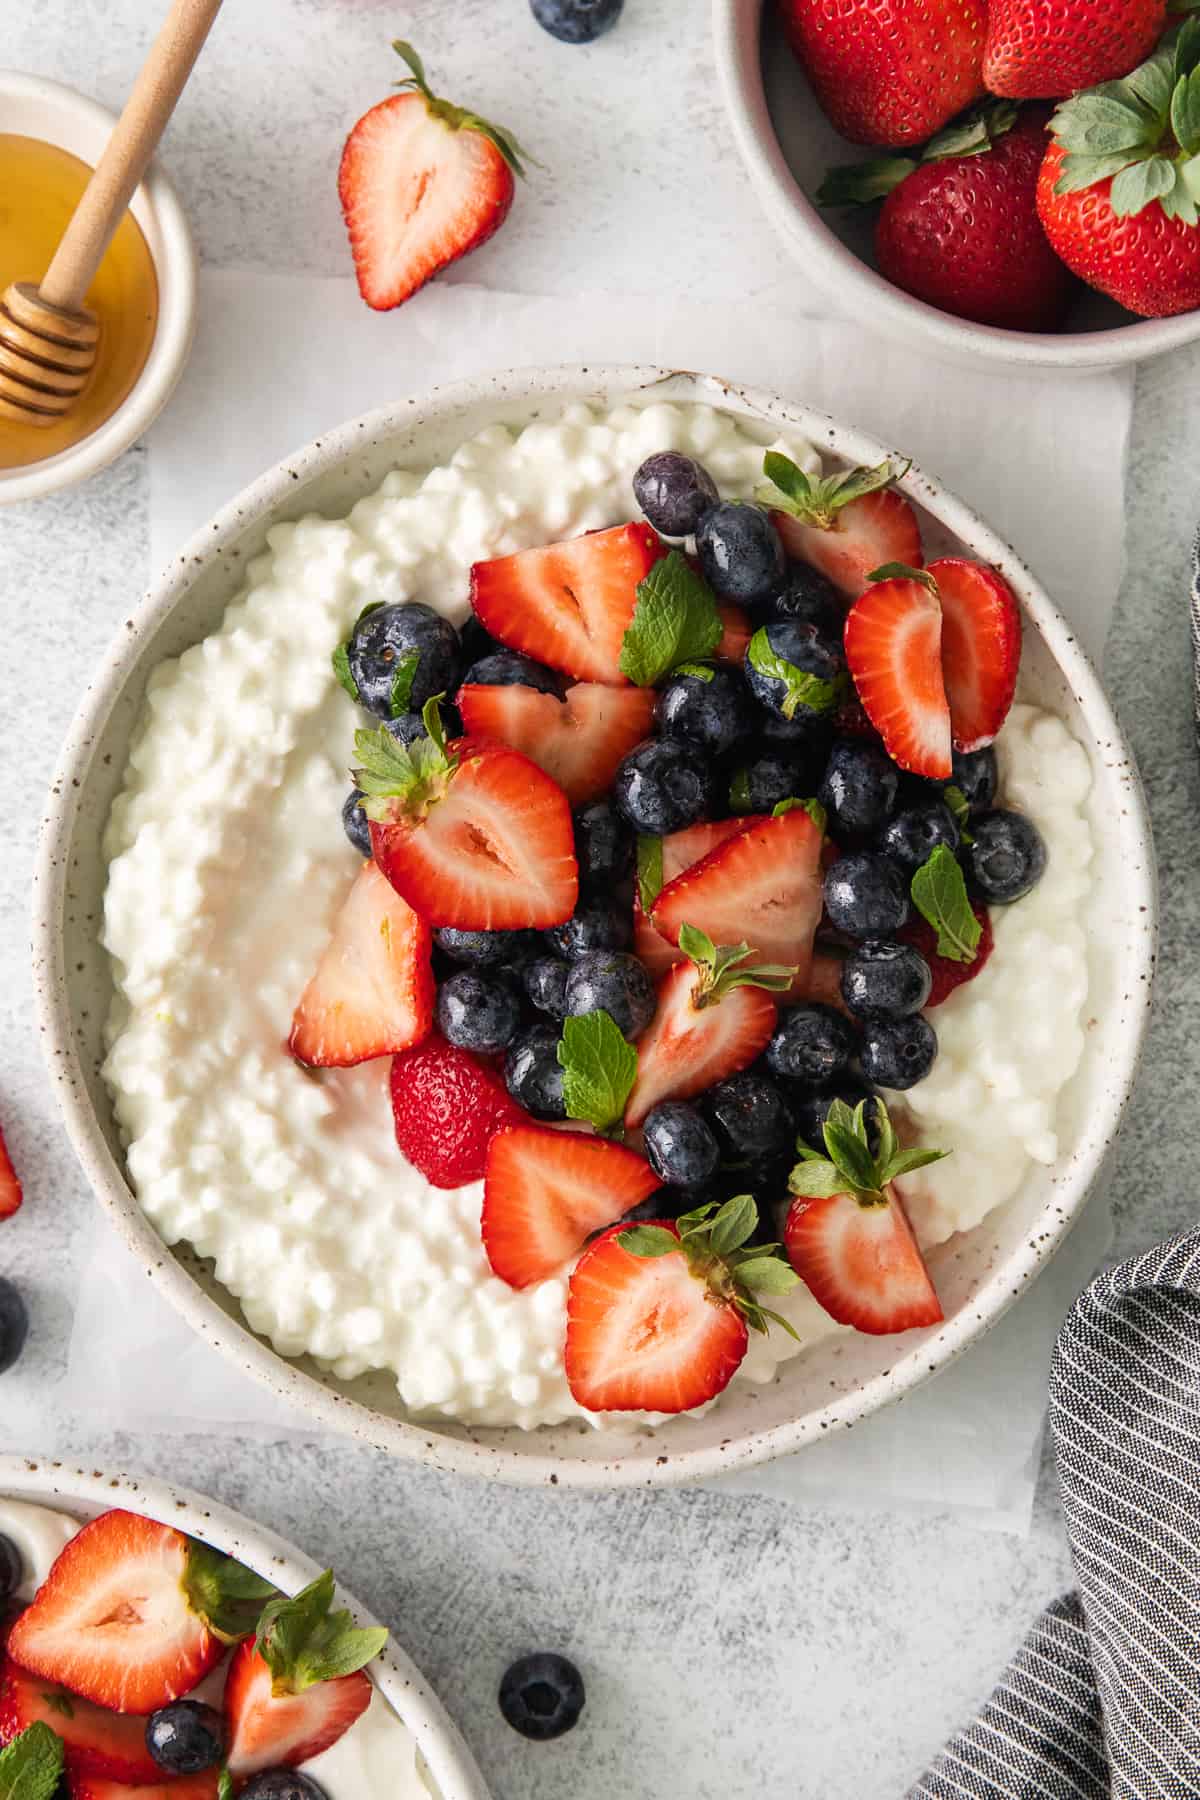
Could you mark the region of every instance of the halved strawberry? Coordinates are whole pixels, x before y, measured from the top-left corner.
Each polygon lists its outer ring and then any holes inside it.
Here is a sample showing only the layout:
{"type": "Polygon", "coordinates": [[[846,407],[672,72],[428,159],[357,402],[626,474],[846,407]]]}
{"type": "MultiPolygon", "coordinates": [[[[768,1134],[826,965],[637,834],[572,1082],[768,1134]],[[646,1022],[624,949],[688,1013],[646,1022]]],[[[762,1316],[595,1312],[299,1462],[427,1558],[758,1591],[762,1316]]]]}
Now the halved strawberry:
{"type": "Polygon", "coordinates": [[[745,941],[758,961],[789,966],[799,990],[807,986],[815,931],[823,908],[820,861],[823,833],[801,805],[777,816],[742,821],[745,827],[665,886],[653,908],[651,923],[668,940],[678,945],[684,925],[696,926],[717,944],[745,941]]]}
{"type": "Polygon", "coordinates": [[[917,948],[928,964],[932,978],[930,994],[922,1010],[926,1011],[941,1004],[960,986],[973,980],[985,966],[994,948],[994,940],[989,909],[981,900],[969,897],[969,902],[981,931],[973,959],[967,963],[937,955],[938,932],[924,918],[916,915],[897,934],[899,938],[917,948]]]}
{"type": "Polygon", "coordinates": [[[218,1773],[215,1769],[187,1777],[165,1777],[160,1768],[149,1782],[134,1785],[101,1776],[70,1773],[69,1788],[71,1800],[218,1800],[218,1773]]]}
{"type": "Polygon", "coordinates": [[[491,686],[469,682],[460,688],[455,698],[469,736],[501,742],[529,757],[563,789],[573,807],[601,796],[611,785],[621,760],[652,731],[655,695],[649,688],[617,688],[603,683],[581,682],[569,686],[564,700],[526,685],[491,686]]]}
{"type": "Polygon", "coordinates": [[[823,478],[809,475],[784,455],[769,451],[764,458],[764,472],[774,485],[758,496],[776,509],[771,514],[789,555],[819,569],[848,600],[859,596],[874,569],[892,562],[918,567],[924,558],[917,515],[907,499],[888,484],[894,476],[890,461],[873,468],[843,469],[823,478]]]}
{"type": "Polygon", "coordinates": [[[523,174],[521,153],[513,138],[467,111],[432,96],[420,61],[412,47],[398,42],[393,45],[413,73],[398,85],[404,91],[376,105],[356,124],[343,149],[338,186],[361,294],[371,308],[382,310],[398,306],[440,270],[488,240],[506,218],[514,195],[514,174],[523,174]]]}
{"type": "Polygon", "coordinates": [[[36,1597],[9,1632],[8,1655],[32,1673],[119,1712],[147,1713],[190,1691],[221,1658],[225,1646],[194,1608],[188,1591],[190,1541],[173,1528],[115,1509],[90,1522],[63,1548],[36,1597]]]}
{"type": "Polygon", "coordinates": [[[690,1097],[753,1062],[764,1049],[774,1029],[777,1008],[770,991],[782,992],[791,984],[791,969],[750,965],[747,944],[716,947],[685,927],[682,941],[690,959],[670,969],[658,985],[656,1014],[638,1041],[638,1071],[626,1106],[625,1124],[638,1127],[659,1100],[690,1097]]]}
{"type": "Polygon", "coordinates": [[[784,1244],[792,1267],[834,1321],[877,1336],[940,1323],[943,1313],[895,1183],[901,1175],[940,1159],[942,1152],[899,1147],[886,1108],[877,1099],[878,1149],[870,1150],[864,1104],[854,1109],[835,1099],[824,1127],[826,1157],[811,1151],[793,1170],[788,1184],[795,1195],[784,1226],[784,1244]]]}
{"type": "Polygon", "coordinates": [[[717,608],[722,627],[722,635],[713,653],[717,660],[739,664],[744,662],[754,627],[747,614],[734,605],[722,603],[717,608]]]}
{"type": "Polygon", "coordinates": [[[424,709],[430,735],[405,748],[384,729],[358,732],[355,745],[365,766],[355,773],[364,794],[375,861],[392,886],[432,925],[487,930],[544,927],[565,922],[573,913],[579,890],[570,806],[563,790],[527,757],[504,746],[464,737],[446,746],[434,699],[424,709]]]}
{"type": "Polygon", "coordinates": [[[12,1216],[21,1207],[23,1198],[21,1184],[11,1160],[2,1132],[0,1132],[0,1220],[12,1216]]]}
{"type": "Polygon", "coordinates": [[[332,937],[295,1010],[288,1048],[299,1061],[311,1067],[344,1067],[403,1050],[424,1038],[432,1025],[435,987],[431,966],[432,935],[428,923],[408,905],[372,861],[363,864],[335,921],[332,937]]]}
{"type": "Polygon", "coordinates": [[[159,1780],[162,1772],[147,1750],[145,1739],[146,1717],[131,1713],[118,1713],[95,1705],[54,1682],[28,1672],[9,1659],[0,1674],[0,1743],[9,1743],[35,1722],[45,1723],[62,1741],[68,1771],[138,1784],[159,1780]]]}
{"type": "Polygon", "coordinates": [[[928,573],[935,579],[942,612],[941,659],[955,750],[971,751],[993,742],[1013,702],[1021,652],[1021,622],[1018,602],[1007,582],[992,567],[955,557],[946,557],[929,564],[928,573]]]}
{"type": "Polygon", "coordinates": [[[231,1729],[227,1764],[235,1777],[242,1778],[265,1768],[279,1766],[295,1767],[329,1748],[362,1716],[371,1701],[372,1687],[369,1677],[361,1671],[306,1687],[297,1693],[274,1694],[272,1671],[250,1640],[238,1647],[230,1664],[224,1694],[224,1708],[231,1729]]]}
{"type": "Polygon", "coordinates": [[[951,773],[951,722],[941,664],[942,613],[933,583],[917,568],[898,569],[867,587],[851,608],[845,624],[845,657],[864,709],[893,760],[906,771],[933,778],[948,779],[951,773]]]}
{"type": "Polygon", "coordinates": [[[662,1185],[643,1157],[603,1138],[531,1125],[511,1127],[495,1135],[488,1146],[481,1228],[484,1248],[493,1272],[515,1289],[529,1286],[559,1271],[593,1232],[618,1220],[662,1185]]]}
{"type": "MultiPolygon", "coordinates": [[[[660,840],[662,857],[662,884],[668,884],[684,871],[754,821],[751,815],[701,823],[666,835],[660,840]]],[[[640,885],[635,886],[633,949],[656,979],[676,963],[685,960],[684,953],[656,930],[643,910],[640,885]]]]}
{"type": "Polygon", "coordinates": [[[471,601],[476,614],[489,632],[505,644],[581,680],[624,685],[626,680],[619,667],[623,636],[633,617],[639,583],[663,553],[663,546],[649,525],[630,523],[475,564],[471,572],[471,601]]]}

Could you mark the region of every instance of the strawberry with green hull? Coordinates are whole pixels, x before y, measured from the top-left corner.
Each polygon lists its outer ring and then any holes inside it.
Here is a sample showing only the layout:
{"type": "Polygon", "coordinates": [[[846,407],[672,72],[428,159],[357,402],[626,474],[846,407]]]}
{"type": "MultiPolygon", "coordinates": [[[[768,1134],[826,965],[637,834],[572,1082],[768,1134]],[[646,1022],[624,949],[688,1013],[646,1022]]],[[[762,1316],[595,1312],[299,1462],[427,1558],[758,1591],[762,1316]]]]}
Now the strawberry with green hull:
{"type": "Polygon", "coordinates": [[[520,684],[497,686],[466,682],[454,696],[468,736],[503,743],[527,756],[564,790],[573,808],[606,794],[624,757],[653,731],[654,695],[650,689],[616,687],[604,683],[578,682],[569,687],[564,698],[520,684]]]}
{"type": "Polygon", "coordinates": [[[781,452],[767,452],[762,467],[770,485],[758,490],[758,502],[768,507],[789,555],[820,570],[844,598],[852,601],[862,592],[875,568],[891,561],[919,567],[924,557],[916,513],[906,498],[890,486],[895,474],[890,461],[871,469],[861,467],[838,471],[826,477],[811,477],[781,452]]]}
{"type": "Polygon", "coordinates": [[[864,1101],[852,1111],[841,1099],[832,1103],[824,1128],[824,1153],[801,1143],[800,1158],[788,1181],[793,1198],[784,1227],[784,1243],[791,1266],[833,1320],[874,1336],[940,1323],[943,1313],[895,1183],[904,1174],[938,1161],[944,1151],[900,1148],[885,1105],[877,1097],[873,1108],[880,1140],[876,1152],[869,1147],[864,1101]]]}
{"type": "Polygon", "coordinates": [[[664,887],[752,822],[748,816],[708,821],[657,838],[643,837],[638,839],[638,880],[635,886],[633,949],[656,980],[676,964],[687,960],[682,950],[657,930],[650,916],[664,887]]]}
{"type": "Polygon", "coordinates": [[[487,1156],[481,1230],[484,1249],[493,1272],[513,1288],[524,1288],[557,1273],[582,1247],[591,1234],[621,1218],[660,1188],[659,1180],[643,1157],[607,1139],[531,1125],[509,1127],[492,1137],[487,1156]]]}
{"type": "Polygon", "coordinates": [[[1054,98],[1126,75],[1153,50],[1168,21],[1168,0],[988,0],[983,79],[990,93],[1015,98],[1054,98]]]}

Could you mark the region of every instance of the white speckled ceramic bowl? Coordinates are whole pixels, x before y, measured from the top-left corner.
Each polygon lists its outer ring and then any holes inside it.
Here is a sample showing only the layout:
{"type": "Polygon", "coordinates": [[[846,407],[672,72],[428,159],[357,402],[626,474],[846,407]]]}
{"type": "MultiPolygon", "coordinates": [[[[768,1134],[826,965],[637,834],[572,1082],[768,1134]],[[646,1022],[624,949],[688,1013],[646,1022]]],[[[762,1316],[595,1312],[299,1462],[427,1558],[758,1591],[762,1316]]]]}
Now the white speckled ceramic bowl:
{"type": "MultiPolygon", "coordinates": [[[[168,1524],[239,1559],[285,1592],[295,1593],[319,1575],[321,1568],[282,1538],[233,1511],[194,1492],[149,1479],[72,1468],[62,1463],[0,1455],[0,1504],[5,1498],[54,1508],[86,1521],[116,1507],[168,1524]]],[[[391,1640],[369,1670],[380,1692],[414,1736],[442,1800],[487,1800],[487,1791],[470,1752],[443,1706],[407,1655],[391,1640]]],[[[338,1588],[338,1603],[349,1608],[360,1627],[379,1624],[354,1598],[338,1588]]]]}
{"type": "Polygon", "coordinates": [[[1200,338],[1200,310],[1165,319],[1139,320],[1103,297],[1085,289],[1068,322],[1070,328],[1060,333],[1019,332],[973,324],[911,297],[882,277],[873,265],[870,249],[876,208],[819,210],[812,197],[829,167],[866,158],[873,153],[842,138],[825,117],[783,35],[772,0],[710,0],[716,68],[734,138],[766,216],[805,272],[828,294],[838,313],[847,313],[880,330],[951,359],[1076,371],[1125,364],[1153,357],[1200,338]]]}
{"type": "Polygon", "coordinates": [[[883,446],[798,404],[699,375],[623,367],[520,371],[451,387],[353,420],[262,476],[185,546],[159,586],[124,620],[109,659],[96,674],[61,756],[41,846],[34,901],[35,978],[45,1051],[67,1129],[94,1189],[120,1237],[193,1327],[316,1422],[433,1466],[514,1482],[593,1487],[673,1484],[786,1454],[898,1397],[947,1362],[995,1322],[1058,1245],[1082,1207],[1117,1130],[1136,1068],[1147,1012],[1156,936],[1153,852],[1138,776],[1106,697],[1066,622],[1011,549],[933,478],[913,466],[901,485],[920,510],[931,554],[951,547],[1001,568],[1021,599],[1026,629],[1020,695],[1060,713],[1089,752],[1094,771],[1093,821],[1105,918],[1093,959],[1090,1026],[1083,1065],[1061,1101],[1063,1155],[1054,1170],[1038,1170],[1019,1197],[973,1231],[941,1246],[930,1259],[947,1316],[942,1326],[892,1339],[839,1334],[786,1364],[769,1390],[732,1389],[704,1417],[675,1419],[659,1430],[573,1425],[533,1432],[408,1421],[391,1378],[382,1372],[344,1384],[308,1360],[286,1360],[247,1328],[234,1301],[186,1247],[167,1249],[139,1208],[127,1181],[108,1094],[100,1077],[102,1024],[113,992],[108,961],[97,940],[105,875],[99,845],[151,669],[215,629],[271,525],[315,510],[341,516],[395,465],[423,467],[446,457],[466,438],[496,421],[518,426],[575,402],[701,401],[729,410],[769,441],[782,430],[808,435],[830,459],[875,464],[889,454],[883,446]]]}

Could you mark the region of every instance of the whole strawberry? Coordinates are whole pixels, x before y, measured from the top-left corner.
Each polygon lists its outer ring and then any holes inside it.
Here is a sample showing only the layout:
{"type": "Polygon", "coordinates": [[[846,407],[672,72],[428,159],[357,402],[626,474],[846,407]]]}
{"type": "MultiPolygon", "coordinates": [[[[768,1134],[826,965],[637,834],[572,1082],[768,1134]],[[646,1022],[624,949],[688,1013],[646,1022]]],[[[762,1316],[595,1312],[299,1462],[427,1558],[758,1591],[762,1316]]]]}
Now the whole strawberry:
{"type": "Polygon", "coordinates": [[[1038,184],[1038,213],[1049,240],[1059,257],[1082,279],[1136,314],[1160,318],[1200,307],[1200,20],[1192,20],[1125,81],[1110,83],[1061,104],[1050,123],[1054,139],[1045,156],[1038,184]]]}
{"type": "Polygon", "coordinates": [[[896,157],[831,172],[818,196],[823,205],[870,201],[886,195],[876,226],[875,247],[879,271],[904,291],[955,316],[1012,330],[1049,331],[1061,325],[1075,284],[1052,249],[1037,217],[1037,183],[1045,148],[1045,111],[1041,108],[1020,118],[1011,103],[997,101],[932,139],[920,162],[896,157]]]}
{"type": "Polygon", "coordinates": [[[1167,0],[990,0],[983,72],[985,84],[992,93],[1013,98],[1055,98],[1098,83],[1126,75],[1153,50],[1167,22],[1167,0]]]}
{"type": "Polygon", "coordinates": [[[826,0],[780,0],[783,22],[794,51],[807,72],[819,102],[838,131],[852,141],[870,145],[899,147],[920,144],[983,92],[982,54],[987,22],[986,0],[840,0],[835,7],[826,0]]]}

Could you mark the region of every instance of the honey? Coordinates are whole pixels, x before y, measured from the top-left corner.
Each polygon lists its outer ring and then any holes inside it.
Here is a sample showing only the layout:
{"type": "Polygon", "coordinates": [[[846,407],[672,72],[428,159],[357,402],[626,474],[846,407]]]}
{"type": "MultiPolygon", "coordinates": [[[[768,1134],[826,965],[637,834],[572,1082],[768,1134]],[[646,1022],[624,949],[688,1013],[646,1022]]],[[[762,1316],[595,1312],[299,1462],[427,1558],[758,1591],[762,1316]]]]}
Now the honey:
{"type": "MultiPolygon", "coordinates": [[[[97,429],[120,405],[141,373],[154,337],[158,310],[158,288],[154,265],[142,231],[128,211],[121,220],[85,300],[101,322],[96,366],[83,393],[65,417],[49,427],[28,426],[0,418],[0,468],[24,467],[67,449],[97,429]]],[[[92,172],[85,163],[57,146],[28,136],[0,132],[0,293],[14,280],[40,281],[92,172]]]]}

